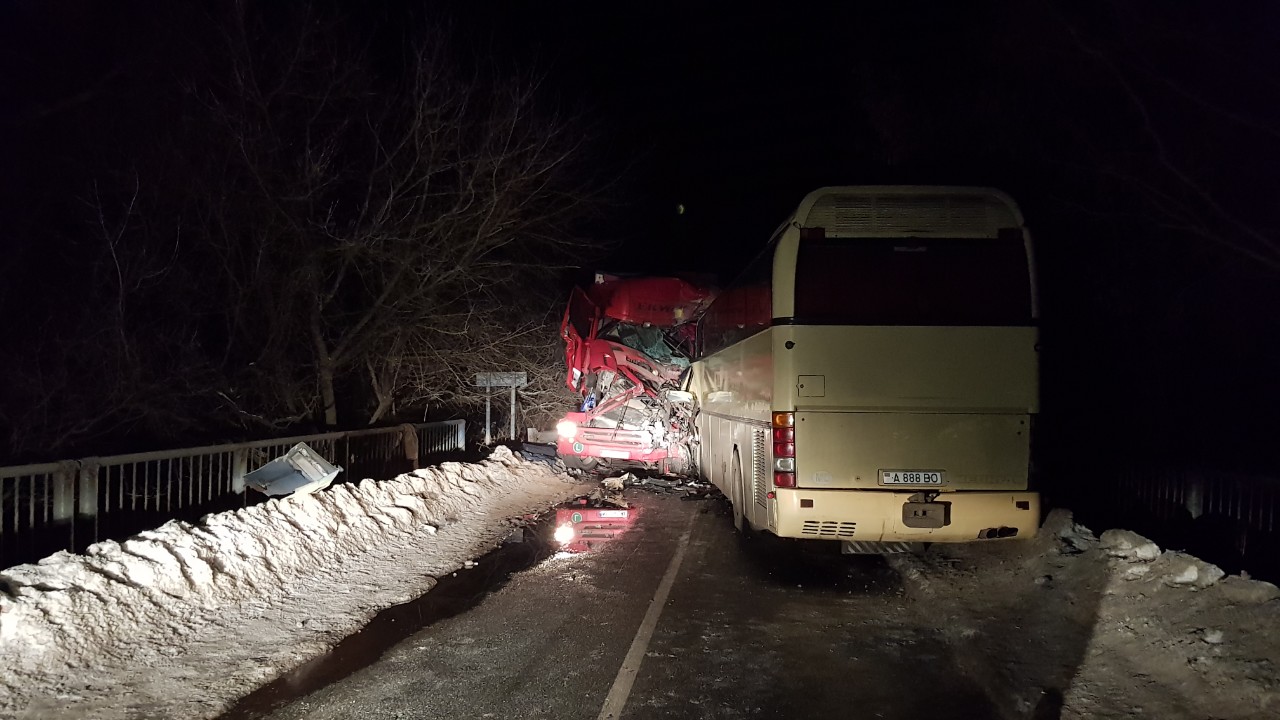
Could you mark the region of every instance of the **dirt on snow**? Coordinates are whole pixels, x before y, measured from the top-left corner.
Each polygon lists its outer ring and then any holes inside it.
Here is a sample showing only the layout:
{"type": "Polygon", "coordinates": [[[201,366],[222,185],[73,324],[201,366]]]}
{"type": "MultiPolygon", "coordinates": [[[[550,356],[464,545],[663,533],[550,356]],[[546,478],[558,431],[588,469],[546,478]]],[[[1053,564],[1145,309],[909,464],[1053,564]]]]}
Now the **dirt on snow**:
{"type": "Polygon", "coordinates": [[[899,555],[891,559],[917,600],[946,629],[964,671],[981,683],[1008,718],[1087,718],[1234,719],[1280,718],[1280,632],[1280,592],[1274,584],[1224,574],[1219,568],[1183,553],[1161,550],[1155,543],[1127,530],[1109,530],[1099,537],[1073,521],[1069,512],[1055,509],[1033,542],[933,546],[923,556],[899,555]]]}

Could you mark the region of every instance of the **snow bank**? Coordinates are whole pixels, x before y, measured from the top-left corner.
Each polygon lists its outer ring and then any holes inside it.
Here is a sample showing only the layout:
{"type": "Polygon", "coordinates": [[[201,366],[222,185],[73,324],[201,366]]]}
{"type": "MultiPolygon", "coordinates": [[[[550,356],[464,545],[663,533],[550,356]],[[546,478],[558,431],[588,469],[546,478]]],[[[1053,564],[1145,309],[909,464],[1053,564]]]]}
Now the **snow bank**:
{"type": "Polygon", "coordinates": [[[929,614],[946,626],[962,669],[982,684],[1007,717],[1118,718],[1280,718],[1280,636],[1273,631],[1280,619],[1280,590],[1270,583],[1225,576],[1220,568],[1180,552],[1163,551],[1153,542],[1128,530],[1108,530],[1099,538],[1064,511],[1053,511],[1033,542],[933,547],[923,559],[900,555],[892,560],[929,614]]]}
{"type": "Polygon", "coordinates": [[[251,689],[327,649],[383,608],[427,591],[438,575],[451,572],[489,548],[506,533],[505,518],[546,507],[576,494],[581,488],[543,463],[526,462],[500,446],[487,461],[476,464],[447,463],[387,480],[340,485],[320,493],[276,500],[241,510],[208,516],[199,525],[171,522],[122,542],[102,542],[80,555],[60,552],[35,564],[17,566],[0,573],[0,648],[7,670],[0,679],[0,715],[45,717],[211,717],[251,689]]]}

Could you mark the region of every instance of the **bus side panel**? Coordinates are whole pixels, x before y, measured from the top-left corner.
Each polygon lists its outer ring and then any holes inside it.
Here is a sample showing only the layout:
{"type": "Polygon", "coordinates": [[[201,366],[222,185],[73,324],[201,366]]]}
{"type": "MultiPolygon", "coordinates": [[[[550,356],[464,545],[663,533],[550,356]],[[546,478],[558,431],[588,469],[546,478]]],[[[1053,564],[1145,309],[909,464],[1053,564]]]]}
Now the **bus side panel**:
{"type": "Polygon", "coordinates": [[[777,329],[769,328],[711,356],[701,359],[694,364],[693,377],[690,388],[697,398],[701,412],[719,416],[768,423],[770,419],[774,386],[774,373],[772,347],[772,336],[777,329]]]}
{"type": "Polygon", "coordinates": [[[763,528],[768,526],[766,507],[755,501],[763,483],[770,481],[767,431],[772,407],[773,379],[772,329],[767,329],[696,363],[690,388],[698,399],[701,454],[706,464],[700,473],[729,497],[739,497],[743,514],[754,527],[763,528]],[[736,490],[728,486],[732,478],[735,448],[741,467],[742,488],[736,490]],[[764,453],[758,451],[763,443],[764,453]]]}

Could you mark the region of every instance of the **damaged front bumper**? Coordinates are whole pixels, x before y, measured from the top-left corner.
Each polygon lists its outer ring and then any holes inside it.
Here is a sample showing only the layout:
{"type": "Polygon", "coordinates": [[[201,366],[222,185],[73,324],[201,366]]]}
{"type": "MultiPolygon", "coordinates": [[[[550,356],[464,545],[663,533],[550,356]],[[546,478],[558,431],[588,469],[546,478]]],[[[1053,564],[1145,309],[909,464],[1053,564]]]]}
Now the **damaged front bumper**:
{"type": "Polygon", "coordinates": [[[557,452],[561,457],[570,456],[611,459],[645,463],[656,463],[668,458],[668,448],[654,444],[652,433],[647,430],[591,427],[584,424],[588,421],[586,413],[568,413],[560,424],[560,433],[557,439],[557,452]]]}

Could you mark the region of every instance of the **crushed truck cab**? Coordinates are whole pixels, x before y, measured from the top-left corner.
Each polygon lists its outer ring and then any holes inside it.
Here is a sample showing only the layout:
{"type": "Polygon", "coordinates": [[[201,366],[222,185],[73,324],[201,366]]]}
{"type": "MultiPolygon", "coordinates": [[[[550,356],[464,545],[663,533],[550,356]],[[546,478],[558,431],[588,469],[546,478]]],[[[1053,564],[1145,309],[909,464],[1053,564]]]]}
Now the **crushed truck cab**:
{"type": "Polygon", "coordinates": [[[692,395],[686,391],[695,326],[692,322],[712,299],[712,291],[676,277],[621,278],[599,274],[590,287],[573,289],[561,326],[567,370],[566,384],[582,398],[578,410],[567,414],[557,425],[559,454],[568,465],[587,469],[602,461],[660,469],[665,472],[684,472],[690,464],[695,409],[692,395]]]}

